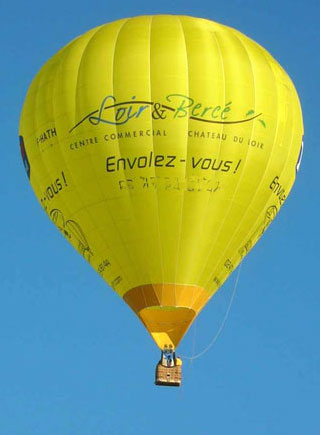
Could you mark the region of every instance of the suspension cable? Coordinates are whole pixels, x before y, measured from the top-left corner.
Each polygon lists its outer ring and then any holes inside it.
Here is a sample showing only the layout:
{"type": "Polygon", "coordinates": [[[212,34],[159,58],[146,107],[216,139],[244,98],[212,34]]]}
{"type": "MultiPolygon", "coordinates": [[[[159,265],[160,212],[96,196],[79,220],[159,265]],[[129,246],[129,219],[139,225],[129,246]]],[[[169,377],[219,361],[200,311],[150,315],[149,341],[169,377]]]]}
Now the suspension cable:
{"type": "Polygon", "coordinates": [[[242,263],[241,262],[238,268],[238,269],[234,286],[230,299],[227,309],[219,327],[218,330],[213,338],[210,342],[202,351],[195,355],[188,357],[190,356],[183,356],[182,354],[182,357],[191,361],[196,359],[200,357],[210,350],[210,349],[215,343],[221,334],[226,324],[235,296],[238,285],[241,267],[242,263]]]}

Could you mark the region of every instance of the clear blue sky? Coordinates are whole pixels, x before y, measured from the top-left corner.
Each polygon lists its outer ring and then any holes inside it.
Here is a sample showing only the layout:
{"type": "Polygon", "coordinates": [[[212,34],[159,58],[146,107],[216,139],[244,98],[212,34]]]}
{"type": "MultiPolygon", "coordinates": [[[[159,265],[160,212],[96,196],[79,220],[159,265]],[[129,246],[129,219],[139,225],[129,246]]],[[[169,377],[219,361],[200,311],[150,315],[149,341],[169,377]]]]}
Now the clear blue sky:
{"type": "MultiPolygon", "coordinates": [[[[171,1],[122,0],[117,2],[73,0],[2,2],[1,11],[1,170],[0,175],[1,209],[0,376],[0,435],[68,435],[143,434],[242,435],[320,435],[320,357],[319,224],[319,168],[320,156],[318,140],[319,117],[320,35],[319,28],[320,0],[285,0],[171,1]],[[185,361],[183,386],[179,389],[158,388],[153,385],[154,367],[160,353],[135,316],[66,242],[45,215],[32,192],[21,162],[18,145],[18,125],[21,107],[30,82],[43,63],[71,39],[93,27],[122,17],[158,13],[174,13],[205,17],[239,29],[268,49],[290,74],[300,94],[305,124],[305,152],[297,181],[279,215],[242,265],[238,289],[225,330],[210,351],[192,363],[185,361]]],[[[216,333],[229,301],[235,279],[235,274],[208,305],[184,340],[180,353],[189,355],[204,348],[216,333]]]]}

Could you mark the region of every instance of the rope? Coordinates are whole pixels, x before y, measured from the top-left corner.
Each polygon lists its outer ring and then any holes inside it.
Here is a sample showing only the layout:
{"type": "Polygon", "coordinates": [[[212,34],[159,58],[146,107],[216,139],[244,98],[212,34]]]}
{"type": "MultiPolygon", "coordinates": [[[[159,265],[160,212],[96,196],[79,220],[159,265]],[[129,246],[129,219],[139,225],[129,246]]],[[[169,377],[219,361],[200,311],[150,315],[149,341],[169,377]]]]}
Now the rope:
{"type": "MultiPolygon", "coordinates": [[[[210,349],[215,343],[221,334],[226,324],[231,308],[232,304],[234,300],[239,280],[240,272],[242,263],[240,263],[237,274],[233,290],[230,299],[227,309],[217,332],[209,344],[199,353],[190,357],[181,355],[183,356],[181,357],[189,360],[192,361],[200,357],[210,350],[210,349]]],[[[193,351],[194,349],[194,344],[193,346],[193,351]]]]}

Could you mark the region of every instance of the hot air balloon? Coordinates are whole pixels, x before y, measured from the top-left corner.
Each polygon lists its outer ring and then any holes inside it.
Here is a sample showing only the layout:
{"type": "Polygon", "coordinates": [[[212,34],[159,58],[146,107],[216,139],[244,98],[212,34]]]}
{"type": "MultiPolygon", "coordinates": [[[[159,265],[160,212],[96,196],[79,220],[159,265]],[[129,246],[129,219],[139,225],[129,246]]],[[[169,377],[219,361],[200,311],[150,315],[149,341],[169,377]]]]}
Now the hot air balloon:
{"type": "Polygon", "coordinates": [[[208,20],[184,16],[156,15],[123,19],[97,27],[70,42],[47,62],[33,80],[25,100],[20,123],[20,147],[25,168],[33,189],[46,213],[66,238],[138,316],[162,352],[162,358],[157,367],[157,384],[181,385],[181,362],[175,355],[176,348],[199,312],[256,243],[280,210],[294,183],[302,152],[303,123],[299,99],[290,78],[273,57],[259,45],[235,29],[208,20]]]}

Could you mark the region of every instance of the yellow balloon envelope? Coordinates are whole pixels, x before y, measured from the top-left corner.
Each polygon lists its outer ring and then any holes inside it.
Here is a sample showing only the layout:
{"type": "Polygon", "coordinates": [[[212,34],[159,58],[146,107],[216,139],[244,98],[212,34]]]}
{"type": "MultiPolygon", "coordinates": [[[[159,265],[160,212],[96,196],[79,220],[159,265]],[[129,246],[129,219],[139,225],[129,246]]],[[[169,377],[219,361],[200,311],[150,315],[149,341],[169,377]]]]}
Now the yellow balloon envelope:
{"type": "Polygon", "coordinates": [[[288,75],[266,50],[236,30],[208,20],[182,16],[158,15],[124,19],[98,27],[75,39],[48,61],[37,75],[29,89],[21,116],[20,143],[24,164],[36,195],[48,215],[66,238],[116,292],[136,313],[161,349],[177,346],[195,317],[257,241],[277,214],[293,186],[300,159],[303,130],[302,117],[298,96],[288,75]]]}

